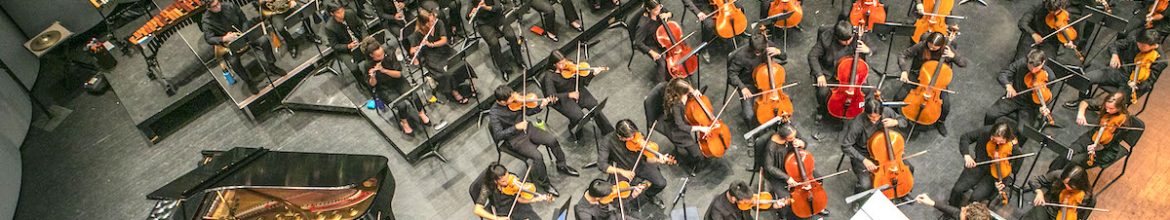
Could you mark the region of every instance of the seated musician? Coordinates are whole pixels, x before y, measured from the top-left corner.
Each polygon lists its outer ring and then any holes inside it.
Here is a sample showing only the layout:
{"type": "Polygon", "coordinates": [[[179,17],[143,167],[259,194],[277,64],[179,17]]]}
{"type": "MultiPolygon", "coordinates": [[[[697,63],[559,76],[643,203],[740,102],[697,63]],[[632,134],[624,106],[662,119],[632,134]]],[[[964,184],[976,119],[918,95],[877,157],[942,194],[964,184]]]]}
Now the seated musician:
{"type": "MultiPolygon", "coordinates": [[[[1109,68],[1087,72],[1084,76],[1091,82],[1099,86],[1109,87],[1129,92],[1138,91],[1140,95],[1151,90],[1154,82],[1151,80],[1138,78],[1133,80],[1135,69],[1138,65],[1135,60],[1140,55],[1157,54],[1161,38],[1160,34],[1154,30],[1144,30],[1136,37],[1130,37],[1116,40],[1109,48],[1110,55],[1109,68]]],[[[1065,108],[1072,108],[1077,106],[1085,100],[1092,98],[1091,88],[1080,92],[1078,99],[1064,103],[1065,108]]],[[[1161,62],[1150,64],[1150,74],[1159,73],[1167,67],[1166,63],[1161,62]]],[[[1159,54],[1151,60],[1160,60],[1159,54]]]]}
{"type": "MultiPolygon", "coordinates": [[[[711,42],[717,38],[722,38],[717,36],[716,35],[715,22],[716,10],[717,5],[714,5],[714,0],[682,0],[683,3],[686,9],[697,15],[696,18],[701,24],[700,29],[700,40],[703,42],[711,42]]],[[[705,60],[709,60],[709,55],[704,51],[700,56],[705,60]]],[[[744,9],[739,2],[734,2],[736,8],[744,9]]]]}
{"type": "MultiPolygon", "coordinates": [[[[785,62],[784,56],[782,56],[779,48],[767,46],[769,45],[763,34],[754,34],[751,38],[748,46],[737,50],[732,56],[728,62],[728,77],[727,81],[732,87],[739,88],[741,103],[741,109],[748,124],[754,124],[758,121],[755,115],[755,99],[743,99],[761,91],[755,86],[754,71],[756,67],[764,63],[766,59],[779,58],[781,63],[785,62]]],[[[761,25],[756,33],[762,33],[767,27],[767,25],[761,25]]],[[[782,84],[785,82],[777,82],[777,84],[782,84]]]]}
{"type": "Polygon", "coordinates": [[[1089,210],[1047,206],[1043,204],[1070,205],[1084,207],[1093,207],[1095,203],[1095,198],[1090,187],[1087,171],[1082,167],[1074,165],[1071,165],[1058,169],[1051,170],[1047,173],[1029,182],[1028,185],[1036,193],[1032,203],[1035,206],[1020,218],[1026,220],[1064,219],[1056,217],[1073,216],[1078,216],[1082,218],[1088,215],[1089,210]]]}
{"type": "MultiPolygon", "coordinates": [[[[346,69],[356,74],[362,73],[356,64],[363,59],[361,55],[353,55],[362,53],[356,49],[359,49],[361,39],[366,36],[365,30],[361,24],[362,21],[357,18],[354,13],[342,5],[333,3],[325,3],[326,11],[330,13],[330,19],[327,20],[323,28],[326,41],[333,50],[332,54],[335,59],[339,59],[346,69]]],[[[355,77],[359,80],[365,77],[355,77]]]]}
{"type": "Polygon", "coordinates": [[[473,212],[478,217],[491,220],[520,219],[541,219],[539,215],[533,209],[530,203],[552,201],[554,197],[543,195],[537,195],[532,199],[506,194],[503,189],[508,187],[512,184],[509,180],[508,176],[515,176],[517,182],[524,177],[508,171],[506,167],[497,163],[492,162],[470,186],[469,192],[475,204],[473,212]]]}
{"type": "Polygon", "coordinates": [[[825,27],[821,27],[818,31],[817,40],[808,55],[808,62],[810,66],[812,76],[816,79],[818,110],[820,113],[815,116],[818,121],[822,119],[824,114],[829,114],[825,105],[828,101],[832,88],[826,85],[838,83],[837,74],[837,63],[839,59],[853,55],[855,51],[853,46],[854,40],[859,40],[858,44],[855,52],[860,53],[862,60],[873,52],[866,44],[864,35],[859,39],[854,39],[853,32],[855,27],[847,21],[841,19],[835,26],[825,27]]]}
{"type": "Polygon", "coordinates": [[[1106,166],[1115,162],[1125,156],[1125,150],[1121,143],[1122,137],[1128,130],[1121,128],[1114,128],[1111,133],[1112,139],[1105,143],[1099,143],[1095,140],[1100,127],[1105,121],[1115,117],[1120,117],[1124,122],[1120,126],[1130,126],[1128,109],[1130,100],[1128,92],[1123,90],[1110,93],[1099,101],[1100,108],[1097,113],[1100,117],[1100,121],[1090,121],[1086,118],[1087,102],[1083,102],[1077,112],[1077,124],[1082,125],[1094,124],[1098,126],[1089,126],[1089,130],[1082,134],[1070,147],[1075,153],[1069,159],[1062,155],[1054,159],[1048,169],[1058,169],[1070,163],[1089,168],[1100,166],[1106,166]],[[1094,154],[1090,160],[1090,153],[1094,154]],[[1095,161],[1090,164],[1089,160],[1095,161]]]}
{"type": "Polygon", "coordinates": [[[438,18],[439,5],[432,1],[423,1],[418,11],[418,18],[413,31],[407,38],[411,47],[409,51],[411,56],[417,57],[413,64],[421,64],[428,72],[428,76],[432,77],[437,83],[436,93],[449,94],[452,100],[460,104],[465,104],[469,102],[468,94],[474,95],[470,80],[475,78],[468,69],[466,62],[456,58],[457,52],[451,45],[450,35],[444,27],[445,21],[438,18]]]}
{"type": "Polygon", "coordinates": [[[248,91],[253,94],[259,92],[251,82],[260,79],[249,74],[241,60],[240,54],[234,53],[228,53],[228,45],[235,40],[247,40],[250,48],[262,50],[262,58],[256,60],[270,73],[283,76],[287,73],[275,65],[276,59],[268,37],[259,37],[251,39],[240,39],[245,31],[253,26],[242,10],[233,3],[220,0],[210,0],[207,6],[207,11],[204,15],[202,29],[205,42],[216,47],[216,55],[222,62],[226,61],[231,70],[239,77],[248,91]]]}
{"type": "MultiPolygon", "coordinates": [[[[616,198],[611,200],[606,198],[614,193],[614,184],[601,179],[594,179],[588,186],[582,196],[582,199],[575,205],[574,209],[575,215],[577,220],[638,220],[623,210],[623,206],[614,205],[614,202],[618,202],[616,198]],[[622,216],[624,212],[626,216],[622,216]]],[[[635,187],[631,193],[631,198],[636,197],[644,190],[635,187]]]]}
{"type": "Polygon", "coordinates": [[[850,157],[850,163],[855,175],[858,179],[858,185],[855,185],[855,191],[858,192],[872,189],[872,172],[878,168],[878,164],[872,157],[869,152],[867,141],[873,134],[880,132],[882,128],[904,128],[907,124],[904,118],[892,109],[888,107],[883,106],[881,102],[876,99],[871,98],[866,101],[863,113],[864,117],[857,117],[848,122],[840,136],[842,152],[850,157]]]}
{"type": "Polygon", "coordinates": [[[1013,62],[1006,68],[1000,72],[997,80],[1005,89],[1007,98],[996,100],[985,114],[984,119],[984,125],[991,125],[1001,118],[1009,116],[1014,113],[1018,113],[1016,122],[1021,123],[1032,121],[1039,116],[1050,115],[1050,109],[1033,101],[1031,92],[1024,94],[1018,94],[1017,91],[1022,91],[1032,87],[1025,82],[1025,76],[1032,74],[1049,74],[1049,79],[1054,79],[1053,73],[1046,65],[1047,53],[1041,50],[1033,49],[1024,57],[1013,62]],[[1033,115],[1038,112],[1040,115],[1033,115]],[[1036,109],[1036,111],[1031,111],[1031,109],[1036,109]]]}
{"type": "MultiPolygon", "coordinates": [[[[585,115],[584,109],[592,109],[598,106],[599,102],[587,87],[593,75],[588,76],[585,80],[581,77],[564,78],[560,73],[550,73],[548,74],[543,74],[542,85],[542,90],[546,96],[553,96],[557,97],[552,103],[552,107],[566,117],[570,121],[568,128],[577,127],[585,115]]],[[[613,128],[603,112],[594,112],[593,121],[597,124],[600,134],[606,134],[612,132],[613,128]]],[[[559,51],[553,50],[553,57],[559,60],[555,65],[557,69],[564,69],[561,67],[577,65],[566,58],[559,51]]]]}
{"type": "Polygon", "coordinates": [[[517,73],[511,68],[525,65],[522,61],[523,57],[521,53],[522,48],[516,30],[512,27],[511,23],[506,23],[504,18],[508,8],[503,1],[493,0],[484,0],[479,2],[474,21],[474,29],[482,36],[482,40],[487,44],[493,63],[500,71],[501,76],[506,78],[509,73],[517,73]],[[505,56],[499,40],[501,37],[508,42],[509,50],[511,54],[511,59],[505,56]]]}
{"type": "MultiPolygon", "coordinates": [[[[956,46],[949,36],[936,32],[930,32],[921,37],[922,41],[909,47],[902,51],[898,59],[898,65],[901,70],[900,80],[904,82],[919,82],[919,76],[922,64],[928,61],[937,61],[942,58],[946,58],[947,64],[953,67],[967,67],[967,61],[956,52],[956,46]]],[[[940,115],[940,119],[936,122],[935,127],[941,135],[946,136],[947,132],[945,121],[950,111],[951,104],[948,93],[942,92],[939,98],[942,102],[940,115]]],[[[895,95],[894,100],[904,100],[909,93],[919,85],[904,83],[895,95]]]]}
{"type": "Polygon", "coordinates": [[[378,99],[389,104],[394,104],[395,115],[399,120],[399,124],[404,133],[408,135],[413,134],[413,129],[419,127],[420,123],[424,125],[430,123],[429,117],[425,114],[423,102],[417,96],[411,93],[410,97],[396,103],[388,103],[407,93],[411,85],[404,77],[400,62],[393,58],[387,58],[385,48],[373,38],[367,37],[362,43],[362,49],[367,55],[366,60],[359,64],[366,73],[361,82],[367,84],[373,91],[373,95],[378,99]]]}
{"type": "Polygon", "coordinates": [[[945,217],[950,219],[965,220],[992,220],[991,212],[986,204],[977,202],[958,208],[945,204],[937,203],[926,194],[921,194],[914,198],[917,203],[933,207],[938,210],[944,213],[945,217]]]}
{"type": "MultiPolygon", "coordinates": [[[[501,85],[494,90],[495,103],[489,111],[490,131],[495,140],[505,141],[509,144],[504,146],[515,152],[519,153],[522,158],[532,160],[534,182],[547,190],[550,194],[559,195],[558,191],[554,188],[548,178],[543,155],[537,148],[543,144],[553,154],[557,171],[572,176],[578,176],[577,170],[567,165],[567,159],[564,152],[555,136],[541,129],[529,129],[529,122],[523,118],[541,111],[537,108],[527,109],[527,112],[513,111],[508,108],[508,104],[519,94],[506,85],[501,85]]],[[[546,99],[540,102],[541,107],[548,104],[550,100],[546,99]]]]}
{"type": "Polygon", "coordinates": [[[407,4],[406,0],[376,0],[371,1],[372,5],[376,10],[377,17],[379,18],[382,28],[386,29],[388,33],[398,36],[405,27],[408,20],[414,16],[406,11],[407,10],[406,6],[407,4]]]}
{"type": "MultiPolygon", "coordinates": [[[[651,201],[662,207],[662,200],[656,196],[668,185],[667,179],[662,175],[659,165],[674,163],[673,158],[659,158],[642,156],[639,163],[639,151],[632,151],[627,148],[627,142],[634,141],[643,141],[641,140],[635,140],[635,134],[640,132],[632,120],[626,119],[622,119],[615,125],[616,131],[613,136],[615,138],[609,138],[602,144],[598,146],[597,153],[597,167],[603,172],[610,175],[616,174],[625,179],[638,179],[646,181],[650,183],[650,187],[646,189],[645,194],[651,201]],[[638,165],[635,170],[634,164],[638,165]]],[[[651,133],[642,133],[643,138],[651,133]]]]}
{"type": "MultiPolygon", "coordinates": [[[[531,0],[526,2],[531,8],[536,10],[540,14],[542,23],[541,27],[544,29],[546,37],[555,42],[559,42],[558,34],[558,25],[556,21],[556,11],[553,7],[554,2],[549,0],[531,0]]],[[[571,17],[577,17],[577,15],[566,15],[566,18],[571,20],[571,17]]],[[[571,11],[566,10],[564,13],[576,13],[575,10],[571,11]]],[[[562,2],[562,4],[571,4],[571,2],[567,1],[566,2],[562,2]]]]}
{"type": "Polygon", "coordinates": [[[655,73],[652,78],[653,82],[664,82],[671,78],[668,72],[663,52],[668,49],[660,45],[656,37],[656,31],[665,22],[671,18],[672,14],[656,0],[647,0],[643,5],[644,12],[635,32],[632,40],[635,48],[639,51],[648,55],[655,63],[655,73]]]}
{"type": "Polygon", "coordinates": [[[1055,32],[1056,28],[1050,27],[1046,22],[1046,17],[1051,13],[1060,13],[1069,7],[1069,0],[1043,0],[1042,3],[1035,6],[1020,18],[1017,25],[1021,31],[1021,35],[1018,42],[1015,55],[1013,59],[1019,59],[1028,54],[1031,49],[1038,49],[1051,56],[1056,56],[1058,49],[1062,46],[1070,48],[1076,48],[1072,43],[1064,44],[1060,43],[1058,37],[1054,35],[1046,39],[1044,37],[1055,32]],[[1031,48],[1032,43],[1037,45],[1031,48]]]}
{"type": "Polygon", "coordinates": [[[991,126],[964,133],[959,140],[959,152],[963,155],[964,169],[951,190],[948,205],[957,207],[966,204],[963,197],[968,190],[972,191],[969,201],[982,202],[987,205],[995,195],[1014,183],[1014,174],[1022,164],[1022,160],[1014,160],[1010,162],[1012,170],[1002,181],[998,181],[992,174],[990,165],[976,165],[976,163],[992,160],[994,155],[988,155],[987,144],[1002,145],[1008,144],[1011,148],[1011,155],[1000,155],[999,158],[1008,157],[1021,154],[1020,150],[1021,146],[1016,138],[1015,125],[1005,119],[991,126]],[[971,150],[971,145],[976,146],[973,154],[971,150]]]}
{"type": "Polygon", "coordinates": [[[736,206],[742,202],[750,202],[753,195],[753,190],[745,183],[741,181],[733,181],[725,192],[717,194],[711,201],[704,218],[708,220],[748,220],[752,219],[751,212],[741,210],[736,206]]]}
{"type": "MultiPolygon", "coordinates": [[[[791,123],[778,123],[772,127],[774,131],[770,136],[765,149],[766,153],[762,155],[764,159],[763,166],[765,179],[767,179],[774,198],[785,198],[789,197],[789,186],[796,187],[802,187],[799,183],[788,175],[785,169],[786,159],[791,151],[790,147],[795,147],[807,150],[809,146],[791,123]]],[[[802,219],[797,216],[790,210],[782,211],[786,219],[802,219]]],[[[823,176],[818,171],[814,170],[814,172],[809,174],[813,178],[823,176]]],[[[826,209],[819,215],[828,215],[828,210],[826,209]]]]}
{"type": "Polygon", "coordinates": [[[299,7],[299,2],[296,0],[258,0],[261,8],[261,13],[268,24],[276,31],[283,40],[284,45],[286,45],[292,58],[296,59],[298,55],[298,49],[294,42],[292,35],[286,30],[286,21],[287,15],[291,13],[299,7]],[[276,6],[280,4],[286,4],[286,8],[269,8],[269,6],[276,6]]]}
{"type": "Polygon", "coordinates": [[[700,95],[700,91],[694,88],[683,79],[677,78],[669,81],[664,89],[663,96],[663,124],[659,125],[664,128],[663,130],[666,137],[671,141],[679,155],[682,162],[688,167],[688,174],[694,176],[704,157],[696,140],[691,133],[706,133],[711,131],[712,127],[702,126],[691,126],[685,118],[686,110],[686,103],[692,98],[692,94],[696,95],[700,95]]]}
{"type": "Polygon", "coordinates": [[[1143,1],[1138,8],[1140,9],[1134,12],[1134,18],[1129,19],[1130,23],[1138,23],[1142,26],[1132,27],[1136,25],[1132,25],[1128,26],[1133,28],[1127,36],[1136,36],[1135,32],[1139,32],[1143,30],[1155,30],[1162,36],[1170,35],[1170,19],[1165,19],[1170,16],[1170,10],[1163,10],[1157,13],[1150,13],[1151,5],[1149,4],[1155,4],[1163,1],[1143,1]],[[1144,26],[1149,23],[1152,26],[1144,26]]]}

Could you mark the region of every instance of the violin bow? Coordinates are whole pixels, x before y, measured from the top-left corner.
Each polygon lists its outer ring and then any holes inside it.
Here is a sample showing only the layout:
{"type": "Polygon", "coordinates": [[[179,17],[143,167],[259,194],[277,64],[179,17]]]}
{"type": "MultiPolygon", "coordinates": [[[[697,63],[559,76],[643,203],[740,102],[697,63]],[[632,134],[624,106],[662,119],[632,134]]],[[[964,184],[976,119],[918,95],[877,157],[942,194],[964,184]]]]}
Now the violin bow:
{"type": "Polygon", "coordinates": [[[760,207],[759,207],[761,202],[760,199],[761,196],[759,196],[763,191],[762,192],[763,173],[763,169],[759,169],[758,173],[757,171],[758,176],[757,180],[757,190],[754,197],[752,198],[751,198],[754,211],[754,219],[760,219],[759,217],[760,211],[760,207]]]}
{"type": "MultiPolygon", "coordinates": [[[[514,196],[513,201],[511,205],[507,214],[507,218],[508,216],[510,218],[512,214],[520,196],[523,192],[523,183],[526,182],[529,176],[531,170],[531,166],[529,166],[526,170],[524,176],[517,187],[519,188],[518,192],[514,196]]],[[[513,182],[509,184],[518,184],[514,182],[513,182]]]]}
{"type": "Polygon", "coordinates": [[[850,171],[851,170],[846,170],[838,171],[838,172],[827,175],[820,177],[814,178],[806,181],[800,182],[795,185],[792,185],[786,187],[788,188],[793,188],[807,184],[824,179],[831,177],[832,177],[846,173],[850,171]]]}
{"type": "Polygon", "coordinates": [[[1128,130],[1144,131],[1144,128],[1135,127],[1121,126],[1104,126],[1097,124],[1087,124],[1083,126],[1096,127],[1113,127],[1117,129],[1128,130]]]}
{"type": "Polygon", "coordinates": [[[1091,207],[1078,206],[1072,205],[1067,205],[1055,203],[1048,203],[1046,202],[1040,205],[1044,206],[1048,206],[1065,208],[1078,209],[1082,209],[1096,211],[1101,211],[1106,212],[1110,211],[1108,209],[1104,209],[1091,207]]]}
{"type": "MultiPolygon", "coordinates": [[[[1089,15],[1082,16],[1082,17],[1059,28],[1045,36],[1041,38],[1041,42],[1042,42],[1053,36],[1057,34],[1063,34],[1063,33],[1066,29],[1070,28],[1074,25],[1083,21],[1092,16],[1094,14],[1087,14],[1089,15]]],[[[1028,47],[1034,47],[1039,44],[1037,43],[1033,43],[1028,47]]]]}
{"type": "MultiPolygon", "coordinates": [[[[1053,80],[1049,82],[1044,85],[1046,87],[1069,78],[1076,75],[1077,74],[1069,74],[1068,76],[1062,77],[1055,80],[1053,80]]],[[[1016,96],[1018,96],[1031,92],[1035,91],[1035,87],[1031,87],[1027,89],[1019,92],[1017,92],[1016,96]]],[[[1005,95],[1005,96],[1001,97],[1001,99],[1005,99],[1009,98],[1005,95]]]]}
{"type": "Polygon", "coordinates": [[[1026,153],[1028,154],[1024,154],[1006,157],[984,161],[974,163],[976,167],[977,166],[989,164],[997,162],[1011,160],[1024,158],[1029,157],[1036,155],[1036,153],[1026,153]]]}
{"type": "Polygon", "coordinates": [[[781,90],[794,86],[798,85],[800,83],[796,82],[790,84],[782,86],[783,87],[762,91],[758,93],[751,94],[748,96],[743,97],[740,99],[744,100],[756,97],[764,94],[781,90]]]}
{"type": "MultiPolygon", "coordinates": [[[[623,189],[618,188],[617,197],[619,209],[621,217],[622,220],[626,220],[625,216],[626,216],[624,209],[624,203],[621,194],[621,190],[623,189]]],[[[620,182],[619,178],[617,173],[612,174],[614,175],[615,187],[617,182],[620,182]]],[[[629,181],[632,181],[632,177],[631,180],[629,181]]]]}
{"type": "MultiPolygon", "coordinates": [[[[718,124],[719,119],[726,109],[731,101],[735,99],[734,98],[737,94],[733,92],[730,97],[728,97],[719,111],[715,115],[712,120],[712,124],[707,126],[712,126],[712,130],[714,125],[718,124]]],[[[712,132],[707,132],[704,136],[704,138],[709,137],[712,132]]],[[[710,114],[708,108],[704,107],[704,111],[708,111],[706,112],[709,116],[710,114]]],[[[699,102],[697,102],[701,105],[703,103],[699,102]]]]}

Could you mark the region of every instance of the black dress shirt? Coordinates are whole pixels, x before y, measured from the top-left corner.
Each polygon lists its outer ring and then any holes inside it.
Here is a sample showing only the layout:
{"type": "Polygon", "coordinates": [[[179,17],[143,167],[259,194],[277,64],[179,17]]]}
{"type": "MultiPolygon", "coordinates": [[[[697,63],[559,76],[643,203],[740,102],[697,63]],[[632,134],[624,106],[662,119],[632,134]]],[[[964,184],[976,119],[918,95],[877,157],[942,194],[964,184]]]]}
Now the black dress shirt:
{"type": "Polygon", "coordinates": [[[221,2],[221,8],[219,12],[206,11],[204,15],[202,30],[204,34],[204,40],[211,45],[224,45],[227,43],[221,38],[226,34],[230,32],[243,32],[250,28],[252,25],[241,9],[233,3],[229,2],[221,2]]]}
{"type": "MultiPolygon", "coordinates": [[[[849,121],[847,126],[841,136],[842,149],[846,155],[855,160],[871,159],[868,149],[867,142],[870,136],[879,131],[883,126],[880,120],[876,123],[871,123],[864,114],[849,121]]],[[[885,107],[882,118],[892,118],[898,120],[899,124],[895,130],[899,130],[907,125],[907,122],[903,116],[889,107],[885,107]]]]}
{"type": "MultiPolygon", "coordinates": [[[[808,62],[814,78],[823,74],[827,78],[836,78],[832,75],[836,73],[836,63],[840,58],[853,55],[855,50],[852,44],[848,45],[841,45],[834,35],[834,27],[831,26],[827,27],[821,27],[818,31],[817,40],[808,55],[808,62]]],[[[861,54],[860,58],[865,59],[870,54],[861,54]]],[[[864,42],[867,35],[861,37],[860,41],[864,42]]],[[[870,47],[872,53],[873,47],[870,47]]]]}

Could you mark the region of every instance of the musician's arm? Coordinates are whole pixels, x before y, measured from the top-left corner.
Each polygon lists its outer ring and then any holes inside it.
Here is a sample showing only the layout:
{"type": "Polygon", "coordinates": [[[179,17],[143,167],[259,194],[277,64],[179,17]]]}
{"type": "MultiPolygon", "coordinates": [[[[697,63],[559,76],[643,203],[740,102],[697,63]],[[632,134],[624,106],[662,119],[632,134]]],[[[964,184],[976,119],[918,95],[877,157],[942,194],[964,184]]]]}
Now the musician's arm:
{"type": "MultiPolygon", "coordinates": [[[[920,42],[904,49],[899,55],[897,62],[898,66],[901,71],[911,71],[912,66],[912,62],[916,59],[922,59],[921,52],[926,46],[927,42],[924,40],[920,42]]],[[[915,79],[909,79],[912,80],[917,80],[915,79]]]]}
{"type": "Polygon", "coordinates": [[[1018,21],[1017,24],[1018,29],[1020,29],[1021,33],[1025,35],[1025,36],[1033,34],[1037,34],[1037,32],[1031,27],[1031,23],[1034,19],[1035,13],[1042,11],[1046,10],[1042,8],[1045,7],[1041,4],[1034,7],[1024,14],[1021,17],[1018,21]]]}
{"type": "Polygon", "coordinates": [[[959,144],[958,149],[960,154],[964,156],[971,156],[971,145],[976,143],[983,132],[979,130],[973,130],[968,132],[967,132],[962,135],[959,140],[959,144]]]}
{"type": "MultiPolygon", "coordinates": [[[[597,146],[597,162],[596,160],[597,167],[601,172],[609,174],[613,174],[616,170],[611,170],[610,160],[611,146],[615,142],[608,140],[608,139],[613,137],[607,137],[606,136],[607,140],[601,145],[597,146]]],[[[598,141],[603,141],[601,140],[595,140],[598,141]]]]}
{"type": "MultiPolygon", "coordinates": [[[[345,30],[329,29],[330,25],[326,25],[326,41],[330,44],[333,51],[350,51],[348,46],[349,40],[347,36],[345,39],[339,39],[337,31],[343,31],[345,30]]],[[[347,35],[347,33],[339,33],[343,35],[347,35]]],[[[331,26],[334,27],[340,27],[338,26],[331,26]]]]}
{"type": "Polygon", "coordinates": [[[521,133],[516,129],[514,124],[508,124],[502,119],[492,113],[494,110],[489,110],[489,120],[490,122],[489,126],[491,133],[495,136],[501,141],[507,141],[521,133]]]}
{"type": "Polygon", "coordinates": [[[1019,59],[1009,64],[1008,67],[999,72],[997,80],[1001,86],[1007,87],[1012,85],[1012,79],[1015,74],[1020,71],[1026,71],[1026,59],[1019,59]]]}
{"type": "MultiPolygon", "coordinates": [[[[1136,42],[1135,38],[1139,36],[1129,36],[1122,39],[1118,39],[1109,45],[1108,50],[1109,54],[1113,56],[1120,56],[1121,52],[1126,50],[1133,46],[1135,46],[1136,42]]],[[[1131,60],[1127,62],[1132,62],[1131,60]]]]}
{"type": "Polygon", "coordinates": [[[646,44],[650,37],[653,36],[652,31],[650,31],[650,23],[649,18],[643,18],[642,24],[639,25],[634,37],[634,46],[640,51],[648,55],[654,48],[646,44]]]}
{"type": "Polygon", "coordinates": [[[952,41],[949,43],[950,47],[950,48],[954,55],[954,57],[950,59],[951,63],[958,67],[965,67],[968,65],[968,61],[965,56],[964,56],[959,52],[958,51],[958,46],[956,42],[952,41]]]}
{"type": "MultiPolygon", "coordinates": [[[[821,42],[816,42],[809,53],[807,57],[808,62],[810,66],[811,72],[814,79],[819,76],[824,76],[828,79],[828,73],[823,63],[820,58],[826,55],[825,48],[821,42]]],[[[825,37],[819,36],[818,35],[818,39],[822,39],[825,37]]],[[[821,31],[819,35],[825,34],[826,33],[821,31]]]]}
{"type": "Polygon", "coordinates": [[[860,127],[856,126],[856,123],[864,123],[859,120],[852,120],[840,138],[842,141],[841,150],[853,160],[861,161],[867,159],[856,147],[860,142],[859,138],[862,132],[860,127]]]}
{"type": "Polygon", "coordinates": [[[203,26],[204,40],[210,45],[222,45],[226,43],[223,39],[223,35],[218,33],[222,33],[222,31],[218,31],[214,24],[205,24],[203,26]]]}
{"type": "MultiPolygon", "coordinates": [[[[764,147],[766,148],[766,152],[764,156],[764,165],[763,167],[766,173],[773,178],[778,180],[787,181],[790,177],[785,173],[783,169],[777,166],[777,160],[783,160],[783,158],[776,158],[786,155],[785,150],[781,149],[772,148],[773,144],[770,140],[764,147]],[[774,151],[781,151],[779,152],[772,152],[774,151]]],[[[788,147],[780,147],[785,149],[788,147]]]]}
{"type": "Polygon", "coordinates": [[[683,3],[686,8],[692,12],[697,15],[698,14],[703,12],[697,7],[696,3],[693,2],[696,0],[682,0],[683,3]]]}
{"type": "Polygon", "coordinates": [[[728,62],[728,69],[727,74],[728,78],[727,80],[729,84],[735,87],[740,88],[747,88],[744,82],[744,79],[741,79],[741,73],[748,71],[749,67],[745,66],[743,62],[738,62],[742,59],[739,53],[735,53],[731,58],[732,60],[728,62]]]}

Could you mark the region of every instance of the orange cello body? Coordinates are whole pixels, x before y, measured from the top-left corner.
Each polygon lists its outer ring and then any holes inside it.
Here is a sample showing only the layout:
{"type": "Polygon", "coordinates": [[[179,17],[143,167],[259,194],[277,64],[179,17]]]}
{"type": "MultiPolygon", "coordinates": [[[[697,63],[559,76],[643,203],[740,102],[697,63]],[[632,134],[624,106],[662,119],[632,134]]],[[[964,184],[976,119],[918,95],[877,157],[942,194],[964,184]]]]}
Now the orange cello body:
{"type": "Polygon", "coordinates": [[[928,61],[922,64],[917,81],[924,86],[919,86],[912,90],[903,101],[907,104],[902,108],[902,112],[906,118],[922,125],[931,125],[935,123],[940,119],[943,102],[941,98],[942,93],[941,89],[946,89],[953,78],[953,73],[951,67],[944,62],[936,61],[928,61]]]}
{"type": "Polygon", "coordinates": [[[658,43],[664,48],[669,49],[661,54],[663,57],[659,59],[666,59],[668,73],[674,78],[685,78],[698,69],[698,60],[697,56],[693,56],[684,60],[685,56],[690,53],[693,49],[684,42],[680,42],[683,34],[681,26],[676,21],[665,21],[656,31],[656,38],[658,43]]]}
{"type": "Polygon", "coordinates": [[[775,21],[773,25],[778,28],[791,28],[796,26],[803,20],[803,10],[801,4],[798,0],[775,0],[769,5],[768,12],[768,16],[772,16],[783,13],[792,12],[792,15],[785,19],[775,21]]]}
{"type": "Polygon", "coordinates": [[[901,133],[884,128],[883,129],[871,135],[867,142],[870,154],[879,167],[872,174],[872,186],[876,188],[885,185],[892,186],[888,189],[882,191],[889,198],[900,198],[908,195],[913,188],[914,184],[914,179],[912,174],[903,160],[905,139],[901,133]]]}
{"type": "Polygon", "coordinates": [[[741,9],[734,4],[735,0],[728,1],[722,0],[712,0],[711,3],[716,9],[714,15],[714,27],[717,35],[725,39],[734,37],[744,33],[747,27],[748,23],[744,14],[741,9]]]}
{"type": "MultiPolygon", "coordinates": [[[[986,144],[986,152],[990,159],[995,160],[1011,156],[1013,149],[1013,143],[1012,141],[1002,144],[997,144],[992,141],[988,141],[986,144]]],[[[1006,178],[1012,174],[1013,168],[1009,160],[1000,161],[989,164],[991,174],[996,180],[998,182],[1002,183],[1002,179],[1006,178]]],[[[1006,192],[1002,190],[998,192],[1001,194],[1002,203],[1007,204],[1009,198],[1006,193],[1006,192]]]]}
{"type": "Polygon", "coordinates": [[[950,15],[954,5],[954,0],[925,0],[922,2],[923,6],[923,10],[932,15],[923,15],[922,17],[915,21],[915,31],[911,38],[915,43],[919,42],[922,35],[928,32],[936,32],[944,34],[948,34],[949,31],[945,20],[946,16],[950,15]]]}
{"type": "MultiPolygon", "coordinates": [[[[1080,206],[1085,198],[1085,192],[1080,190],[1075,190],[1065,189],[1061,191],[1059,196],[1060,204],[1064,205],[1075,206],[1080,206]]],[[[1079,220],[1078,216],[1077,209],[1073,208],[1059,207],[1059,210],[1056,215],[1056,220],[1079,220]]]]}
{"type": "MultiPolygon", "coordinates": [[[[860,114],[863,110],[863,105],[865,98],[864,91],[858,87],[837,87],[832,89],[831,95],[826,104],[826,108],[832,116],[843,119],[851,119],[860,114]]],[[[852,56],[843,57],[837,61],[837,80],[842,84],[858,86],[865,84],[869,71],[869,65],[856,53],[852,56]]],[[[859,35],[855,35],[855,43],[860,41],[859,35]]]]}
{"type": "MultiPolygon", "coordinates": [[[[791,209],[796,216],[803,218],[808,218],[823,211],[827,206],[827,196],[820,182],[815,181],[807,182],[811,187],[807,190],[802,186],[791,186],[790,195],[792,199],[790,203],[791,209]]],[[[813,173],[815,166],[815,160],[811,153],[802,149],[793,147],[794,150],[790,151],[785,157],[785,172],[794,180],[798,182],[805,182],[814,179],[813,173]]]]}
{"type": "Polygon", "coordinates": [[[720,158],[724,156],[725,152],[731,143],[730,131],[728,127],[721,119],[717,119],[713,113],[711,104],[709,100],[706,96],[696,95],[692,94],[685,106],[685,118],[690,125],[695,126],[708,126],[712,127],[711,131],[705,134],[698,134],[698,140],[701,153],[706,157],[720,158]]]}
{"type": "Polygon", "coordinates": [[[872,30],[874,24],[885,23],[886,19],[886,8],[879,0],[859,0],[854,2],[851,9],[849,19],[852,25],[857,26],[865,25],[862,27],[867,31],[872,30]]]}
{"type": "Polygon", "coordinates": [[[782,65],[772,62],[769,57],[767,62],[756,67],[753,73],[753,77],[755,80],[755,85],[761,92],[775,90],[761,95],[755,98],[755,112],[758,123],[763,124],[776,117],[784,115],[791,115],[794,111],[791,100],[788,95],[781,90],[785,82],[786,74],[782,65]]]}

